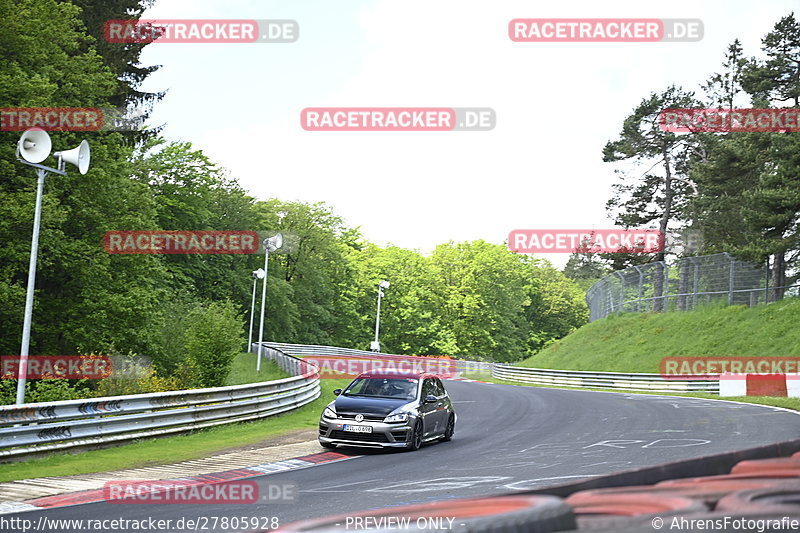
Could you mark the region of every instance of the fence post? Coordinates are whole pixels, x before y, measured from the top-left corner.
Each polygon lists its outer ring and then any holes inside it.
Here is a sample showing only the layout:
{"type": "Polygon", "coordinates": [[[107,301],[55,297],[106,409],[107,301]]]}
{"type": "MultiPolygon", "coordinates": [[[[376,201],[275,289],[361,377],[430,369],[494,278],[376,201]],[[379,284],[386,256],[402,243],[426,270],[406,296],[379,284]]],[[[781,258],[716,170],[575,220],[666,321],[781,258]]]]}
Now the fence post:
{"type": "Polygon", "coordinates": [[[619,276],[621,284],[620,295],[620,312],[624,311],[625,298],[624,297],[625,285],[624,276],[620,271],[614,272],[619,276]]]}
{"type": "Polygon", "coordinates": [[[771,257],[767,256],[766,261],[765,285],[765,303],[769,303],[769,293],[770,271],[770,258],[771,257]]]}
{"type": "Polygon", "coordinates": [[[734,277],[735,267],[735,260],[726,253],[724,254],[728,257],[729,261],[729,281],[728,300],[728,304],[731,305],[733,304],[734,277]]]}
{"type": "Polygon", "coordinates": [[[664,281],[663,296],[663,300],[662,311],[668,311],[669,301],[668,302],[669,290],[669,267],[666,263],[666,261],[662,261],[664,268],[664,281]]]}
{"type": "Polygon", "coordinates": [[[693,309],[697,309],[697,303],[699,276],[699,264],[695,262],[695,258],[690,258],[691,262],[694,267],[693,282],[693,309]]]}
{"type": "Polygon", "coordinates": [[[634,268],[637,272],[639,276],[638,288],[637,303],[637,312],[640,312],[641,301],[642,297],[643,274],[639,266],[634,265],[634,268]]]}

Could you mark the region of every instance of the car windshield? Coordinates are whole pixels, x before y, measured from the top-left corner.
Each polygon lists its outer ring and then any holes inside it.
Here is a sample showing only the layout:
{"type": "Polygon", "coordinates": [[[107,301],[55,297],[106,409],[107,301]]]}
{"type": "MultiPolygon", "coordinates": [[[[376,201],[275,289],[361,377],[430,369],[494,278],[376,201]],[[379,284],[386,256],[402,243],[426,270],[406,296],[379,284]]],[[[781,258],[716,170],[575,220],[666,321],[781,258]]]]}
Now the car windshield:
{"type": "Polygon", "coordinates": [[[404,399],[411,400],[415,398],[418,384],[418,380],[413,378],[390,378],[382,377],[380,378],[371,377],[367,378],[358,378],[351,383],[344,392],[343,395],[348,396],[359,396],[404,399]]]}

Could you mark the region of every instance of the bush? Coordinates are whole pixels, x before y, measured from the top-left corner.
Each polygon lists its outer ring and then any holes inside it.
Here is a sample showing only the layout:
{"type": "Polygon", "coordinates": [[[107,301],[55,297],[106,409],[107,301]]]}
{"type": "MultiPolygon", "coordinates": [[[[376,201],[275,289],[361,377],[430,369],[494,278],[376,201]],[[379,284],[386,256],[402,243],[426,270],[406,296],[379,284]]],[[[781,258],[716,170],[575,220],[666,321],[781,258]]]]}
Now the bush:
{"type": "Polygon", "coordinates": [[[179,297],[162,307],[160,322],[152,329],[156,350],[152,355],[156,376],[166,377],[173,382],[175,389],[222,386],[235,356],[240,353],[243,342],[243,322],[231,301],[212,302],[204,304],[190,301],[187,297],[179,297]]]}
{"type": "Polygon", "coordinates": [[[179,380],[173,377],[164,378],[160,376],[150,362],[148,358],[131,353],[124,356],[120,355],[112,357],[114,370],[111,377],[99,381],[94,392],[94,397],[103,397],[150,393],[177,390],[181,388],[179,380]]]}
{"type": "Polygon", "coordinates": [[[242,320],[230,301],[213,302],[204,307],[195,308],[189,315],[184,333],[186,356],[185,360],[193,375],[193,384],[198,387],[216,387],[223,386],[234,358],[241,350],[243,333],[242,320]]]}

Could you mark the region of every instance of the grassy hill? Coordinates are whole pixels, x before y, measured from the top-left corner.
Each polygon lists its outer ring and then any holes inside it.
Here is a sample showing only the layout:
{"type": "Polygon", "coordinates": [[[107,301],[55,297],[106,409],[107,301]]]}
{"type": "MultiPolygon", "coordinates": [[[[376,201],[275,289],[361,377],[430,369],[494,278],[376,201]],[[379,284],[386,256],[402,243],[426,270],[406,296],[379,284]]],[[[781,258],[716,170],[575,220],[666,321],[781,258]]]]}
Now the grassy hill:
{"type": "Polygon", "coordinates": [[[590,323],[517,365],[521,366],[570,370],[586,370],[632,372],[659,372],[659,360],[668,356],[800,356],[800,298],[791,298],[778,302],[756,307],[712,305],[687,312],[649,313],[627,313],[613,316],[590,323]]]}

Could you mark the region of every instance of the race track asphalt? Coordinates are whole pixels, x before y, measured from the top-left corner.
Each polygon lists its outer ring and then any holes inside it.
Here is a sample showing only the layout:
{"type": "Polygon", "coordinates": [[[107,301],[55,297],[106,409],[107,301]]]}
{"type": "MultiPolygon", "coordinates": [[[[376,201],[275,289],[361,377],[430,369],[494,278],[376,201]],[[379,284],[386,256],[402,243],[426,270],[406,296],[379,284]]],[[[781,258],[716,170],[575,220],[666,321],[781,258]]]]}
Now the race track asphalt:
{"type": "MultiPolygon", "coordinates": [[[[179,519],[201,519],[206,531],[253,530],[249,527],[222,528],[222,517],[261,518],[262,524],[283,524],[305,519],[385,507],[447,499],[509,493],[688,458],[692,458],[800,438],[800,415],[774,408],[700,399],[553,389],[454,381],[446,382],[459,418],[452,442],[430,444],[415,452],[377,451],[353,448],[336,450],[351,455],[352,459],[254,478],[265,495],[273,487],[297,487],[294,501],[240,505],[207,504],[199,505],[173,504],[134,505],[95,503],[3,516],[8,527],[10,518],[19,517],[38,523],[39,516],[47,517],[47,531],[87,531],[53,524],[56,519],[170,519],[173,525],[168,531],[186,531],[176,527],[179,519]]],[[[135,529],[114,528],[108,531],[126,531],[135,529]]]]}

